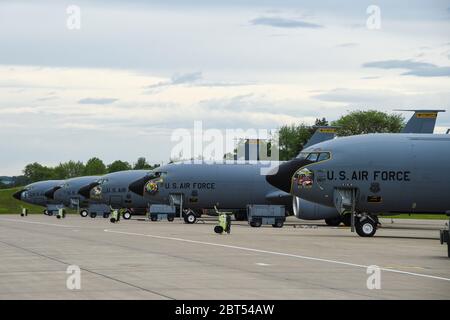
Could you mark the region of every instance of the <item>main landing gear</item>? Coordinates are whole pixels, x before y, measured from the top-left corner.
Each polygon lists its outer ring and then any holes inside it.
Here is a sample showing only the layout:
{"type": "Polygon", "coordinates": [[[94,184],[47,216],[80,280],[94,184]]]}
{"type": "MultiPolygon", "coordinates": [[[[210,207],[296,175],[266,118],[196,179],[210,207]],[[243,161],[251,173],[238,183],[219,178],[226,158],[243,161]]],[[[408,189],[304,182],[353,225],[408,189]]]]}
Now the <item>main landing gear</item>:
{"type": "Polygon", "coordinates": [[[350,227],[351,225],[351,213],[346,213],[336,217],[330,218],[325,219],[326,224],[329,226],[339,226],[342,222],[345,226],[350,227]]]}

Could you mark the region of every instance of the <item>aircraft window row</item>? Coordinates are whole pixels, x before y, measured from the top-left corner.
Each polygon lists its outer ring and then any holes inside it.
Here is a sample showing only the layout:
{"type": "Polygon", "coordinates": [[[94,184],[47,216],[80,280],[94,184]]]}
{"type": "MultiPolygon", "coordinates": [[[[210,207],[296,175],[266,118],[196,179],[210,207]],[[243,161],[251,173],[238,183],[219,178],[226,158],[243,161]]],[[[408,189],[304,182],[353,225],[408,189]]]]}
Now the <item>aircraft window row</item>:
{"type": "Polygon", "coordinates": [[[309,153],[307,152],[303,152],[299,154],[298,159],[304,159],[308,160],[312,162],[316,162],[328,160],[331,157],[329,152],[311,152],[309,153]]]}

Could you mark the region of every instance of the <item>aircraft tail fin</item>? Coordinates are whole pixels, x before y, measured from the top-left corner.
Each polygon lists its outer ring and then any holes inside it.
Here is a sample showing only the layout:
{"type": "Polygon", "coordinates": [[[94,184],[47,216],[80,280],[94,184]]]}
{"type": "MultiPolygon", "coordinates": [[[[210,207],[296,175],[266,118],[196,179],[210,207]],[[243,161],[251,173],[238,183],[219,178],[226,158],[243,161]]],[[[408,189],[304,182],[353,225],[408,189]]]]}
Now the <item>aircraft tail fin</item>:
{"type": "Polygon", "coordinates": [[[317,128],[313,135],[311,137],[303,147],[304,148],[311,146],[324,141],[333,139],[336,135],[337,129],[339,127],[329,126],[317,126],[314,128],[317,128]]]}
{"type": "Polygon", "coordinates": [[[414,111],[414,114],[406,124],[401,133],[433,133],[434,131],[437,116],[439,112],[445,112],[445,110],[418,110],[412,109],[414,110],[394,110],[397,111],[414,111]]]}

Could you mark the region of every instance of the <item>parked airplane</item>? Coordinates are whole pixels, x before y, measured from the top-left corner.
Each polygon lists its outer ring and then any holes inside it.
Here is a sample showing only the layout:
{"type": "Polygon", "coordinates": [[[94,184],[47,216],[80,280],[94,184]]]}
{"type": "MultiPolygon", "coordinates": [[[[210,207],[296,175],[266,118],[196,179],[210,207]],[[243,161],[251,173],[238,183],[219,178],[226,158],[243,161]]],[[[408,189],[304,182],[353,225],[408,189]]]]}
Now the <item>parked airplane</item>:
{"type": "Polygon", "coordinates": [[[102,176],[95,181],[87,184],[79,190],[79,194],[90,201],[96,201],[116,209],[126,208],[127,209],[123,214],[123,219],[130,219],[133,214],[139,214],[146,211],[149,205],[148,200],[129,191],[128,187],[131,181],[144,177],[149,173],[149,170],[128,170],[124,171],[116,172],[102,176]]]}
{"type": "Polygon", "coordinates": [[[22,189],[13,194],[13,197],[21,201],[28,203],[45,207],[43,213],[48,215],[52,215],[58,211],[58,209],[63,207],[64,205],[56,200],[47,198],[45,193],[52,188],[56,187],[62,183],[62,180],[47,180],[29,184],[22,189]]]}
{"type": "Polygon", "coordinates": [[[425,213],[450,214],[450,136],[439,134],[369,134],[338,138],[320,143],[303,150],[299,157],[280,165],[274,174],[266,176],[268,183],[295,196],[336,210],[340,213],[351,212],[357,234],[366,237],[373,236],[377,228],[376,217],[380,215],[388,215],[406,213],[425,213]]]}
{"type": "MultiPolygon", "coordinates": [[[[350,213],[341,214],[333,207],[324,206],[301,198],[297,196],[298,197],[293,197],[293,212],[297,218],[307,220],[320,220],[325,219],[326,224],[332,226],[337,226],[342,223],[347,226],[351,226],[351,217],[350,213]]],[[[411,110],[396,110],[399,111],[414,111],[414,113],[400,133],[427,133],[432,134],[434,131],[436,120],[439,112],[445,112],[445,110],[432,110],[415,109],[411,110]]],[[[315,154],[311,155],[311,160],[315,160],[315,154]]]]}
{"type": "MultiPolygon", "coordinates": [[[[233,163],[211,164],[197,164],[190,162],[184,162],[160,167],[148,176],[130,184],[129,189],[140,195],[146,196],[152,203],[179,204],[189,209],[185,216],[186,222],[193,223],[200,214],[200,210],[212,208],[216,205],[223,208],[236,210],[235,219],[240,220],[245,220],[245,209],[248,204],[283,204],[299,218],[312,220],[319,219],[324,219],[328,225],[338,225],[343,219],[346,224],[350,224],[350,215],[341,215],[336,209],[328,207],[296,197],[292,198],[287,194],[278,192],[266,184],[260,170],[263,166],[259,164],[242,164],[233,163]]],[[[440,110],[422,110],[417,110],[408,122],[404,131],[428,131],[433,129],[437,114],[440,110]]],[[[336,127],[319,127],[305,146],[307,148],[320,142],[335,138],[336,127]]]]}
{"type": "Polygon", "coordinates": [[[101,177],[97,176],[84,176],[82,177],[78,177],[65,180],[64,182],[57,186],[52,188],[45,193],[46,197],[64,205],[64,206],[78,209],[81,216],[85,217],[89,215],[94,219],[99,214],[108,219],[110,212],[109,206],[87,198],[79,194],[78,192],[83,186],[97,181],[101,177]]]}
{"type": "MultiPolygon", "coordinates": [[[[203,209],[211,209],[216,206],[229,210],[233,210],[236,220],[247,220],[246,209],[248,204],[268,205],[272,204],[285,205],[290,213],[292,201],[290,194],[277,190],[267,183],[262,172],[267,165],[261,162],[255,163],[244,161],[225,161],[221,163],[214,162],[210,163],[205,162],[199,163],[187,161],[183,162],[165,165],[154,170],[148,175],[130,184],[129,189],[135,193],[148,199],[149,203],[173,205],[181,207],[180,212],[185,211],[184,218],[186,223],[194,223],[201,214],[203,209]]],[[[336,127],[318,127],[307,145],[334,138],[336,127]]]]}

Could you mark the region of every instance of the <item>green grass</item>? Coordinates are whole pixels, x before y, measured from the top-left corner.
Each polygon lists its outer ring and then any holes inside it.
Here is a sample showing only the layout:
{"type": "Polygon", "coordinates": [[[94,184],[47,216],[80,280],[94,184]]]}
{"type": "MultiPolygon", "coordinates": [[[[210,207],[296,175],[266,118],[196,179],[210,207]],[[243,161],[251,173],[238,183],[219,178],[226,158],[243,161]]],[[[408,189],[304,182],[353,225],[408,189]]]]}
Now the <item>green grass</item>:
{"type": "Polygon", "coordinates": [[[24,202],[18,200],[12,197],[13,194],[21,189],[19,186],[18,188],[4,189],[0,189],[0,214],[13,214],[15,213],[20,214],[23,207],[27,208],[29,213],[43,213],[44,207],[28,204],[24,202]]]}
{"type": "Polygon", "coordinates": [[[382,216],[382,218],[386,218],[403,219],[418,219],[437,220],[447,220],[450,218],[446,215],[440,214],[419,214],[416,213],[412,214],[406,214],[391,216],[382,216]]]}

